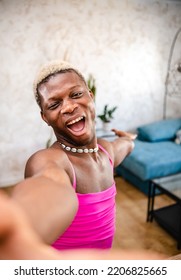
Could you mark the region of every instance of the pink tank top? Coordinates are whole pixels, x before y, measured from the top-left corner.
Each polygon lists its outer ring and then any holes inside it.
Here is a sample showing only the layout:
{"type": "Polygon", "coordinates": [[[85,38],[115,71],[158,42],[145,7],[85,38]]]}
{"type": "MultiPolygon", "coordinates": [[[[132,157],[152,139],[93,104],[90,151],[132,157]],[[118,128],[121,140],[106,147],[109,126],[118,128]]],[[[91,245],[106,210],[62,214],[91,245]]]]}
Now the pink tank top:
{"type": "MultiPolygon", "coordinates": [[[[79,203],[79,207],[76,215],[70,226],[67,229],[52,245],[55,248],[59,250],[68,249],[89,248],[106,249],[111,248],[115,231],[115,201],[116,189],[115,182],[106,190],[100,192],[83,194],[77,193],[79,203]]],[[[112,167],[113,169],[113,163],[107,151],[103,147],[99,145],[99,147],[102,151],[106,153],[109,158],[112,167]]],[[[76,178],[74,169],[73,168],[74,178],[73,186],[76,190],[76,178]]]]}

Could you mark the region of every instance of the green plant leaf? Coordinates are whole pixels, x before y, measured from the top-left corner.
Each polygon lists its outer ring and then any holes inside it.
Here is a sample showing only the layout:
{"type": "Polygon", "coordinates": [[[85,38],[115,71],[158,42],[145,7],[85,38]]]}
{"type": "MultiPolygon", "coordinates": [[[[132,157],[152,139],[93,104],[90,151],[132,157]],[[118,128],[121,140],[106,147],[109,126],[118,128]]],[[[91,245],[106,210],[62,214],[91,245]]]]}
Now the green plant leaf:
{"type": "Polygon", "coordinates": [[[112,118],[113,120],[113,114],[117,108],[117,106],[113,107],[112,109],[108,109],[108,105],[107,103],[104,107],[103,112],[104,113],[97,116],[99,118],[104,122],[110,122],[111,120],[112,118]]]}
{"type": "Polygon", "coordinates": [[[92,92],[94,96],[95,99],[96,95],[96,83],[95,79],[92,74],[89,74],[88,81],[87,79],[87,84],[89,88],[92,92]]]}

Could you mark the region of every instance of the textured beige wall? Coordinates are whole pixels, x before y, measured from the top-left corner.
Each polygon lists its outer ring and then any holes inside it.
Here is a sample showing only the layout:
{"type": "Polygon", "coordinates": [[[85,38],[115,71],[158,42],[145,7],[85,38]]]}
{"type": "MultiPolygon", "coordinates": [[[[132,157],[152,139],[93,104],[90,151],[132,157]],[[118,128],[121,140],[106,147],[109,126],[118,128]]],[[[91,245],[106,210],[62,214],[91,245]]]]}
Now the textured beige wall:
{"type": "MultiPolygon", "coordinates": [[[[87,77],[89,73],[93,74],[97,81],[97,94],[96,101],[97,113],[101,112],[104,105],[108,103],[119,107],[115,114],[115,118],[112,125],[123,130],[135,129],[138,125],[161,119],[163,112],[164,85],[169,51],[174,34],[181,25],[181,5],[176,1],[112,0],[66,0],[0,0],[0,102],[1,106],[0,115],[0,139],[1,143],[0,186],[12,184],[22,179],[25,162],[32,152],[44,147],[50,133],[49,128],[41,121],[38,108],[33,98],[32,89],[32,84],[36,71],[41,64],[55,58],[66,58],[79,67],[87,77]]],[[[168,112],[171,117],[180,115],[180,100],[171,101],[168,112]]],[[[98,128],[101,123],[97,122],[98,128]]]]}

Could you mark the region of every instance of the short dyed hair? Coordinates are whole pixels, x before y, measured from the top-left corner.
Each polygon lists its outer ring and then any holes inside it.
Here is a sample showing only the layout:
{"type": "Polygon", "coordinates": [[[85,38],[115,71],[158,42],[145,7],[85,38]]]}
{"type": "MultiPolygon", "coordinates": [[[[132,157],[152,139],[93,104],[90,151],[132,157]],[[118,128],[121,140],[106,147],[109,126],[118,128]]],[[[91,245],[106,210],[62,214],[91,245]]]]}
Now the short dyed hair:
{"type": "Polygon", "coordinates": [[[39,85],[40,85],[48,81],[50,77],[51,77],[59,73],[64,73],[68,72],[73,71],[81,78],[83,82],[87,85],[84,77],[79,70],[72,65],[68,62],[66,61],[62,61],[55,60],[51,61],[47,64],[43,65],[38,72],[36,76],[33,84],[33,88],[35,99],[39,106],[41,106],[40,102],[40,98],[38,90],[39,85]]]}

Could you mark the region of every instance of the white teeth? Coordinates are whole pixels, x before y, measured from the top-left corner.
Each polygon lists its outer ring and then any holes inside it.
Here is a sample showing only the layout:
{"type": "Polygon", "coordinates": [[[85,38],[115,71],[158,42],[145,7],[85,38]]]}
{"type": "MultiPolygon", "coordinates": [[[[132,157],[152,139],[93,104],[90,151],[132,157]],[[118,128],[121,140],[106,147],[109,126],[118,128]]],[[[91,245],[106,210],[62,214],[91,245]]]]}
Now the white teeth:
{"type": "Polygon", "coordinates": [[[68,123],[67,125],[71,125],[83,119],[83,117],[80,117],[68,123]]]}

